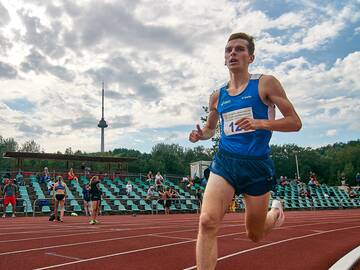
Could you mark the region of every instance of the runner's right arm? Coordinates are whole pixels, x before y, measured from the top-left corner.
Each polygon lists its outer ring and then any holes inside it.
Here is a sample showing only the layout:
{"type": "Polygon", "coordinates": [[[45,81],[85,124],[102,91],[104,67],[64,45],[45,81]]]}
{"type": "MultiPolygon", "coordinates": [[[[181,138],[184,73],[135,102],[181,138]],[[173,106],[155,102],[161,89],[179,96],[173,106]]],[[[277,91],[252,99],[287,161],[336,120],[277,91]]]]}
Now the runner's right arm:
{"type": "Polygon", "coordinates": [[[193,130],[190,134],[189,136],[189,140],[194,143],[198,141],[199,140],[207,140],[211,138],[215,135],[216,127],[219,120],[219,115],[217,111],[217,106],[219,95],[219,91],[215,91],[210,97],[209,104],[209,114],[206,122],[203,128],[200,128],[199,124],[198,126],[197,124],[197,130],[193,130]]]}

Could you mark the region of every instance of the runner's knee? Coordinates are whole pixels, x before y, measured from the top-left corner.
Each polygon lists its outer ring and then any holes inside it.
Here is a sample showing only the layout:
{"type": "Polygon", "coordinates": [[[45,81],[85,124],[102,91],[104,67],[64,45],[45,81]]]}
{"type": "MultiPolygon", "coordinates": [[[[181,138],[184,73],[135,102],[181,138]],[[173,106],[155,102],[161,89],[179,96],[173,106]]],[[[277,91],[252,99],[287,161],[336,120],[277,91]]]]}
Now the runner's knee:
{"type": "Polygon", "coordinates": [[[203,213],[200,215],[200,219],[199,226],[200,224],[200,229],[209,231],[210,230],[215,230],[215,232],[218,228],[220,223],[220,220],[219,220],[212,215],[207,213],[203,213]]]}

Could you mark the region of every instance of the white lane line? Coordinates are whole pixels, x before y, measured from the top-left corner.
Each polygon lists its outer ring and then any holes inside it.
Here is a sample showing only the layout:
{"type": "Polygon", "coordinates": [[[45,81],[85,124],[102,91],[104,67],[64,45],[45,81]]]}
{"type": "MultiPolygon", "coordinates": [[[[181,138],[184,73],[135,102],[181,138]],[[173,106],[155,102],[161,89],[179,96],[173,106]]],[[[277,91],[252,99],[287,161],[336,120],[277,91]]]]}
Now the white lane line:
{"type": "MultiPolygon", "coordinates": [[[[54,235],[41,237],[37,237],[20,239],[5,240],[1,240],[0,243],[18,242],[25,241],[35,240],[46,239],[63,237],[70,236],[74,236],[91,234],[108,233],[112,233],[115,231],[113,230],[107,230],[103,231],[90,232],[80,233],[74,233],[70,234],[54,235]]],[[[116,231],[123,231],[120,229],[116,231]]]]}
{"type": "MultiPolygon", "coordinates": [[[[85,259],[79,261],[71,262],[60,264],[48,266],[34,269],[35,270],[42,270],[61,267],[91,261],[108,258],[123,255],[155,249],[166,247],[179,245],[196,241],[196,239],[192,240],[184,241],[162,245],[155,246],[146,248],[138,249],[122,252],[111,254],[85,259]]],[[[234,256],[239,254],[248,252],[265,247],[293,240],[312,236],[320,234],[327,233],[335,231],[340,231],[353,228],[359,228],[360,226],[355,226],[333,230],[328,231],[321,233],[317,233],[283,240],[264,245],[254,248],[246,250],[219,258],[218,260],[222,260],[226,258],[234,256]]],[[[225,237],[235,235],[241,233],[233,233],[235,234],[230,234],[218,236],[219,237],[225,237]]],[[[196,269],[196,266],[184,269],[185,270],[196,269]]],[[[242,232],[243,235],[246,232],[242,232]]]]}
{"type": "MultiPolygon", "coordinates": [[[[45,233],[60,232],[62,231],[67,232],[70,230],[60,229],[55,229],[49,228],[45,230],[36,230],[30,231],[14,232],[4,233],[0,233],[0,236],[14,235],[23,234],[28,234],[45,233]]],[[[84,230],[82,229],[77,229],[80,230],[84,230]]]]}
{"type": "MultiPolygon", "coordinates": [[[[80,245],[96,243],[105,242],[115,241],[119,240],[135,238],[144,237],[148,237],[149,235],[148,233],[146,234],[131,236],[122,237],[107,239],[96,240],[83,242],[78,242],[74,243],[57,245],[53,246],[48,246],[29,249],[12,251],[0,253],[0,256],[29,252],[41,250],[48,249],[63,247],[75,246],[80,245]]],[[[322,222],[318,222],[316,223],[312,223],[296,225],[285,226],[275,229],[278,230],[282,230],[290,228],[294,228],[299,227],[316,225],[323,224],[322,222]]],[[[156,234],[168,234],[182,232],[197,231],[198,229],[197,227],[196,229],[192,229],[180,230],[158,233],[156,234]]],[[[229,225],[227,226],[223,226],[222,228],[236,227],[241,225],[229,225]]],[[[344,223],[341,221],[337,221],[339,222],[329,222],[325,224],[335,223],[333,224],[340,223],[344,223]]],[[[123,229],[124,231],[137,230],[139,230],[136,228],[134,229],[123,229]]],[[[146,228],[142,228],[145,229],[149,229],[158,228],[160,227],[150,227],[146,228]]],[[[241,234],[243,233],[236,233],[233,235],[241,234]]],[[[169,228],[168,226],[165,227],[169,228]]]]}
{"type": "Polygon", "coordinates": [[[149,234],[149,236],[159,237],[164,238],[172,239],[183,240],[195,240],[197,239],[191,238],[175,237],[163,235],[153,234],[149,234]]]}
{"type": "MultiPolygon", "coordinates": [[[[328,233],[346,230],[357,228],[360,228],[360,226],[351,226],[353,227],[348,227],[320,232],[305,235],[296,237],[294,237],[282,240],[267,244],[252,248],[244,250],[234,253],[218,258],[217,261],[219,261],[236,256],[242,254],[246,253],[263,248],[288,242],[301,239],[328,233]]],[[[190,267],[182,269],[184,270],[189,270],[196,269],[196,266],[192,266],[190,267]]]]}
{"type": "MultiPolygon", "coordinates": [[[[234,238],[233,240],[239,241],[252,242],[252,240],[245,238],[234,238]]],[[[275,241],[262,240],[258,243],[272,243],[275,241]]]]}
{"type": "Polygon", "coordinates": [[[73,260],[78,261],[83,260],[80,258],[74,257],[62,255],[54,252],[46,252],[48,253],[44,253],[47,255],[59,257],[73,260]]]}

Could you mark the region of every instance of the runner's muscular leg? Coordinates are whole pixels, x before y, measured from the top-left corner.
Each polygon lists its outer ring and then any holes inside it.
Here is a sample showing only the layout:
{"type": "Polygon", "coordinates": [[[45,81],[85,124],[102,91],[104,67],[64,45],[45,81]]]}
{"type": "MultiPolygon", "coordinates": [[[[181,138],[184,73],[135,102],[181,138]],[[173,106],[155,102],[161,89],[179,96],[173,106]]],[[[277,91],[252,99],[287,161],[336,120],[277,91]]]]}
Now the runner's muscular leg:
{"type": "Polygon", "coordinates": [[[199,231],[196,248],[197,252],[197,265],[198,269],[214,269],[216,264],[217,256],[217,242],[216,235],[227,208],[234,195],[234,189],[222,176],[211,173],[205,190],[199,224],[199,231]]]}
{"type": "Polygon", "coordinates": [[[245,210],[245,222],[247,234],[248,238],[255,242],[259,242],[263,237],[267,235],[269,231],[273,228],[278,217],[279,211],[278,209],[272,208],[269,212],[268,207],[270,195],[270,191],[264,194],[259,196],[253,196],[244,194],[245,210]]]}

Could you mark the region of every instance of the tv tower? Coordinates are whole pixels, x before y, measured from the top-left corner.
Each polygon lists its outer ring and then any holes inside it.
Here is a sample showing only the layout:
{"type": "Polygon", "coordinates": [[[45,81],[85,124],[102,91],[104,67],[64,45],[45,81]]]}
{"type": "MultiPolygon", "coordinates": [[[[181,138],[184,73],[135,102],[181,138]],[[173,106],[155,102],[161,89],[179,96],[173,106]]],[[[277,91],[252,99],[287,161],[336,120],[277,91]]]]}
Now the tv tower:
{"type": "Polygon", "coordinates": [[[108,126],[105,120],[104,119],[104,82],[102,82],[102,117],[100,121],[99,122],[98,127],[101,128],[101,152],[104,152],[104,129],[108,127],[108,126]]]}

